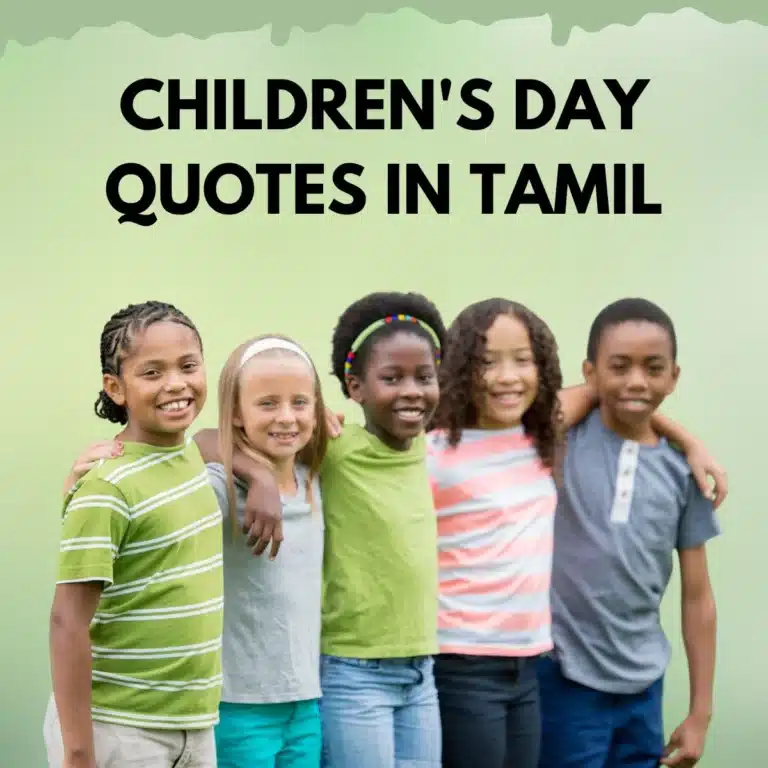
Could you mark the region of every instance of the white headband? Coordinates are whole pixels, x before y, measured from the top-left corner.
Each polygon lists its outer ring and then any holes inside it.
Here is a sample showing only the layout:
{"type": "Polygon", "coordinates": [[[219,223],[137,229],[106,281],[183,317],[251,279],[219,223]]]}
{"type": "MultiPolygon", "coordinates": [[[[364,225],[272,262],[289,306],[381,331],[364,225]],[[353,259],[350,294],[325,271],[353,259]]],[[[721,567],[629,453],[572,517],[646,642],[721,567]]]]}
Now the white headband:
{"type": "Polygon", "coordinates": [[[240,362],[240,369],[255,356],[263,352],[274,349],[281,349],[293,352],[306,361],[314,371],[313,364],[309,357],[300,347],[293,343],[282,339],[270,337],[255,341],[247,348],[242,355],[240,362]]]}

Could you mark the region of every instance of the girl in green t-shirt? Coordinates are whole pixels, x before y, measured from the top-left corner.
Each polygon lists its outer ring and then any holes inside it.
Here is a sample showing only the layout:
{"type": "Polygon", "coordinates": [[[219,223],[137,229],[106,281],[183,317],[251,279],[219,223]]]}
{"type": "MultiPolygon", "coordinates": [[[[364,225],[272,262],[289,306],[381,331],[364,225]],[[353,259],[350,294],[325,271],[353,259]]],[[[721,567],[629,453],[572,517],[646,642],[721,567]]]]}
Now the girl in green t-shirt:
{"type": "MultiPolygon", "coordinates": [[[[438,308],[418,293],[373,293],[352,304],[340,316],[332,339],[332,367],[345,395],[362,407],[364,425],[347,425],[340,436],[330,442],[320,474],[326,528],[321,654],[323,765],[329,768],[393,768],[401,763],[433,768],[441,767],[441,734],[432,656],[437,651],[437,527],[426,469],[424,431],[438,402],[437,367],[446,332],[438,308]]],[[[233,471],[250,485],[249,502],[257,499],[261,509],[278,501],[273,480],[256,463],[241,455],[233,458],[233,471]]],[[[204,456],[216,439],[211,433],[196,435],[204,456]]],[[[250,540],[258,551],[265,551],[264,528],[250,540]]]]}
{"type": "MultiPolygon", "coordinates": [[[[341,315],[332,338],[332,366],[344,394],[362,407],[364,425],[347,425],[342,434],[330,442],[320,473],[325,529],[321,661],[323,765],[329,768],[392,768],[403,763],[429,768],[441,767],[441,732],[432,656],[437,650],[437,528],[426,467],[425,429],[438,402],[437,370],[446,330],[436,306],[418,293],[373,293],[352,304],[341,315]]],[[[261,555],[271,542],[271,557],[277,556],[282,537],[280,496],[272,472],[237,450],[232,457],[233,474],[250,486],[246,512],[257,497],[259,509],[271,511],[272,522],[257,521],[247,541],[261,555]]],[[[202,430],[195,437],[205,461],[218,460],[217,430],[202,430]]],[[[73,472],[82,474],[106,447],[96,445],[78,461],[73,472]]]]}

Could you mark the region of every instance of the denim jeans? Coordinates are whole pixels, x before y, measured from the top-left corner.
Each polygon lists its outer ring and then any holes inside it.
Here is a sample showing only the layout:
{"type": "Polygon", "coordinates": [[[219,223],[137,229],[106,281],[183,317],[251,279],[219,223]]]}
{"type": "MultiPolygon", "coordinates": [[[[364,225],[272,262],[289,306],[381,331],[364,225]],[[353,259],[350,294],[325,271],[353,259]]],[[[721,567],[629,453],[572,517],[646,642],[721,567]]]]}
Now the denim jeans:
{"type": "Polygon", "coordinates": [[[441,737],[438,702],[433,673],[433,660],[429,657],[401,659],[357,659],[323,656],[321,660],[322,699],[320,704],[323,730],[323,768],[441,768],[441,737]]]}
{"type": "Polygon", "coordinates": [[[536,660],[527,658],[450,655],[436,656],[435,675],[438,692],[443,733],[443,768],[538,768],[541,728],[536,660]]]}
{"type": "Polygon", "coordinates": [[[556,661],[550,658],[541,658],[538,667],[542,705],[543,735],[541,759],[538,768],[657,768],[664,749],[663,706],[663,678],[657,681],[643,691],[635,694],[614,694],[598,691],[565,678],[556,661]]]}

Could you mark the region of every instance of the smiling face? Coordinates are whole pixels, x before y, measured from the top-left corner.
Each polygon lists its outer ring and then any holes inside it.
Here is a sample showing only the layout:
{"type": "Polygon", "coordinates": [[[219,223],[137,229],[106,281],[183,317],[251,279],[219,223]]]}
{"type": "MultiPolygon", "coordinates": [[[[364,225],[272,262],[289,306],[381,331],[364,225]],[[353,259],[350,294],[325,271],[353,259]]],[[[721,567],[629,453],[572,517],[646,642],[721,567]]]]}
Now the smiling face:
{"type": "Polygon", "coordinates": [[[374,342],[361,377],[349,376],[347,386],[351,398],[363,407],[366,419],[366,428],[386,444],[397,450],[406,450],[414,437],[420,434],[433,414],[438,402],[439,396],[434,350],[429,341],[420,335],[403,330],[374,342]]]}
{"type": "Polygon", "coordinates": [[[161,446],[174,446],[183,442],[185,432],[202,409],[207,395],[206,377],[200,342],[194,331],[185,325],[171,321],[161,321],[152,324],[135,335],[121,364],[119,376],[105,374],[103,378],[104,391],[116,403],[127,408],[128,422],[122,436],[123,440],[161,446]]]}
{"type": "Polygon", "coordinates": [[[278,465],[293,461],[295,457],[311,440],[316,424],[315,372],[302,358],[290,353],[262,353],[251,359],[242,371],[239,389],[239,412],[234,421],[235,425],[242,428],[251,446],[278,465]]]}
{"type": "Polygon", "coordinates": [[[473,400],[478,414],[477,424],[480,429],[502,429],[520,426],[523,416],[537,398],[539,377],[529,334],[525,325],[512,314],[499,314],[488,330],[486,336],[487,340],[482,362],[481,383],[475,391],[473,400]]]}
{"type": "Polygon", "coordinates": [[[594,364],[588,361],[584,365],[585,378],[595,386],[600,400],[601,413],[607,426],[628,439],[643,441],[652,436],[650,418],[666,397],[674,391],[679,374],[679,368],[673,358],[672,340],[667,330],[660,325],[645,321],[627,321],[606,328],[600,337],[594,364]]]}

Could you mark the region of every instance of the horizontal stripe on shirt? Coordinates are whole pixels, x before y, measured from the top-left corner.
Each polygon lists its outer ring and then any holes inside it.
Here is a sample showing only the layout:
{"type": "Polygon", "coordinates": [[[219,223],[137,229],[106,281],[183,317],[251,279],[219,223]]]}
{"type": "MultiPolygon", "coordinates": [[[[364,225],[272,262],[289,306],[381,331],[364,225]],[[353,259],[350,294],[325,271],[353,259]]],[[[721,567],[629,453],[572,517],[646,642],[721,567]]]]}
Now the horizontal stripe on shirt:
{"type": "Polygon", "coordinates": [[[466,429],[458,446],[450,448],[441,431],[428,435],[428,464],[437,518],[440,584],[438,635],[441,652],[471,655],[530,656],[552,650],[550,592],[556,488],[550,470],[542,464],[531,439],[519,428],[495,431],[466,429]]]}

